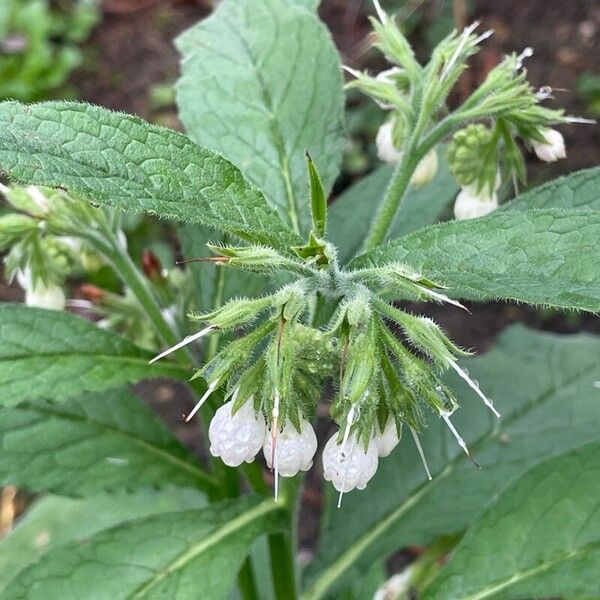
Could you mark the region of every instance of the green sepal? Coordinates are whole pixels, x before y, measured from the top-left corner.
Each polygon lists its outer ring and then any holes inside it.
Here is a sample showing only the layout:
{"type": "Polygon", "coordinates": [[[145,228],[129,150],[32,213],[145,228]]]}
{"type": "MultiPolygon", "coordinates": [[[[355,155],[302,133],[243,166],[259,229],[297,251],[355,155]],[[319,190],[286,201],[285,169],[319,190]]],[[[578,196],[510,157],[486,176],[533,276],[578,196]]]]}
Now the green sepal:
{"type": "Polygon", "coordinates": [[[317,168],[310,155],[307,150],[306,155],[310,186],[311,202],[312,227],[316,237],[324,237],[326,234],[327,218],[327,200],[323,186],[317,168]]]}
{"type": "Polygon", "coordinates": [[[307,244],[300,246],[295,246],[291,248],[297,256],[308,262],[313,263],[322,268],[330,264],[335,258],[335,251],[333,247],[324,240],[316,236],[313,230],[311,230],[307,244]]]}

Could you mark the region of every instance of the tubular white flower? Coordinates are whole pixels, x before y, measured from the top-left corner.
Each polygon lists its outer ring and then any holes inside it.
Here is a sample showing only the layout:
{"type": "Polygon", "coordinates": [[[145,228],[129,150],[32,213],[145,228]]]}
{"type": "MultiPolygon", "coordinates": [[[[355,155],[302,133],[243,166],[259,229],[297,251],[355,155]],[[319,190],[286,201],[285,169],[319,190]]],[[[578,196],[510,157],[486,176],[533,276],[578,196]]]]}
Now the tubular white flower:
{"type": "Polygon", "coordinates": [[[265,438],[266,425],[262,414],[254,412],[252,397],[232,416],[231,412],[234,401],[232,400],[226,403],[217,410],[210,424],[209,431],[210,451],[213,456],[218,457],[228,466],[236,467],[244,462],[252,462],[262,446],[265,438]]]}
{"type": "Polygon", "coordinates": [[[377,470],[378,462],[378,454],[376,445],[371,441],[366,451],[362,443],[357,441],[354,433],[350,433],[347,446],[342,452],[342,446],[337,443],[337,433],[330,438],[325,446],[322,459],[323,463],[324,477],[327,481],[331,481],[337,491],[345,493],[355,489],[364,489],[377,470]]]}
{"type": "Polygon", "coordinates": [[[428,152],[418,164],[411,178],[410,183],[415,187],[421,187],[434,179],[438,170],[438,156],[435,147],[428,152]]]}
{"type": "Polygon", "coordinates": [[[387,457],[399,443],[399,437],[395,421],[393,418],[389,418],[382,432],[378,428],[376,434],[373,439],[373,441],[377,449],[379,457],[387,457]]]}
{"type": "Polygon", "coordinates": [[[563,136],[560,132],[554,129],[545,129],[542,133],[545,139],[545,143],[533,142],[533,148],[535,153],[540,160],[550,163],[566,157],[566,150],[563,136]]]}
{"type": "MultiPolygon", "coordinates": [[[[309,470],[313,463],[313,458],[317,449],[317,439],[311,424],[303,418],[300,424],[301,430],[300,434],[292,424],[288,421],[277,437],[277,443],[276,447],[277,457],[276,465],[279,474],[284,477],[291,477],[297,474],[300,470],[305,471],[309,470]]],[[[268,467],[272,468],[272,458],[273,452],[271,431],[269,430],[266,435],[263,447],[263,451],[268,467]]]]}
{"type": "Polygon", "coordinates": [[[380,160],[389,164],[394,165],[398,164],[402,158],[403,154],[400,150],[396,148],[393,142],[393,124],[392,120],[389,120],[380,126],[376,138],[377,155],[380,160]]]}
{"type": "Polygon", "coordinates": [[[454,208],[454,215],[457,220],[464,220],[476,218],[484,216],[492,212],[498,208],[498,200],[496,192],[489,195],[481,192],[477,195],[474,194],[472,188],[462,188],[455,201],[454,208]]]}
{"type": "Polygon", "coordinates": [[[55,310],[64,310],[66,303],[65,295],[61,287],[53,284],[46,286],[40,281],[36,285],[26,289],[25,298],[25,304],[30,306],[55,310]]]}

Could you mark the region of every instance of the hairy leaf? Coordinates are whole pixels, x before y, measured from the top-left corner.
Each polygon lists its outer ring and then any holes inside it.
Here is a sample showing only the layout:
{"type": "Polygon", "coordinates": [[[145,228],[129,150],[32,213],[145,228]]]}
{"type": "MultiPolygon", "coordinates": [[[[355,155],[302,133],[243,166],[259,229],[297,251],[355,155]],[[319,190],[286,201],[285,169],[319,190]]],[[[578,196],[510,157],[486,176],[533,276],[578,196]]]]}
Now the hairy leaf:
{"type": "MultiPolygon", "coordinates": [[[[329,211],[329,238],[337,245],[341,262],[346,262],[359,252],[370,225],[386,191],[393,169],[388,166],[382,166],[375,171],[352,186],[333,202],[329,211]]],[[[435,222],[444,208],[451,202],[458,190],[457,184],[448,169],[446,161],[440,157],[440,165],[438,173],[433,181],[419,189],[411,188],[402,202],[388,238],[393,239],[435,222]]]]}
{"type": "Polygon", "coordinates": [[[266,202],[262,194],[243,178],[238,169],[222,157],[193,143],[185,136],[168,129],[149,124],[138,118],[82,103],[66,102],[46,102],[33,105],[6,102],[0,104],[0,169],[17,182],[67,188],[75,194],[96,203],[128,210],[151,212],[163,217],[204,224],[212,228],[229,232],[248,240],[271,244],[285,249],[297,243],[297,239],[266,202]]]}
{"type": "Polygon", "coordinates": [[[10,304],[0,304],[0,406],[12,406],[24,401],[39,398],[62,400],[84,391],[96,391],[155,377],[168,376],[186,380],[189,376],[189,371],[166,361],[153,365],[148,365],[150,354],[115,334],[100,329],[91,322],[66,312],[53,311],[10,304]]]}
{"type": "Polygon", "coordinates": [[[600,213],[591,211],[546,209],[522,212],[516,211],[501,211],[477,220],[448,222],[417,231],[401,239],[357,257],[351,264],[352,267],[380,266],[394,262],[406,263],[437,282],[448,285],[451,296],[479,300],[503,299],[543,305],[592,311],[600,310],[600,263],[597,256],[597,243],[600,238],[600,213]]]}
{"type": "Polygon", "coordinates": [[[433,474],[433,481],[428,483],[409,431],[389,457],[380,460],[378,471],[365,490],[345,495],[341,511],[335,508],[336,498],[329,487],[319,551],[307,577],[312,583],[306,598],[321,598],[337,585],[355,578],[366,566],[405,545],[427,543],[442,534],[458,532],[466,528],[491,501],[529,468],[542,460],[599,439],[600,401],[592,382],[600,378],[600,339],[588,335],[562,336],[537,333],[517,325],[503,334],[495,348],[484,356],[466,360],[464,364],[491,398],[502,415],[500,420],[495,419],[465,384],[454,376],[447,379],[464,405],[451,418],[482,468],[478,470],[467,460],[443,422],[428,415],[428,427],[422,431],[422,444],[433,474]],[[355,519],[348,519],[348,515],[361,515],[355,519]]]}
{"type": "Polygon", "coordinates": [[[50,491],[66,495],[89,495],[102,490],[135,489],[147,486],[161,487],[171,485],[186,487],[214,488],[217,484],[199,466],[194,458],[176,440],[171,433],[137,397],[125,390],[110,390],[102,393],[84,394],[59,404],[40,400],[24,403],[12,408],[0,408],[0,483],[15,485],[38,491],[50,491]]]}
{"type": "Polygon", "coordinates": [[[181,78],[177,87],[177,97],[181,119],[192,139],[226,157],[239,167],[246,177],[264,191],[268,200],[296,230],[307,231],[310,225],[310,203],[304,154],[307,149],[315,161],[326,191],[330,190],[338,173],[344,143],[342,121],[343,97],[340,61],[329,33],[314,13],[288,0],[255,0],[251,2],[224,0],[209,19],[202,21],[178,38],[177,45],[183,57],[181,78]]]}
{"type": "Polygon", "coordinates": [[[138,598],[147,600],[158,598],[196,599],[200,597],[216,600],[226,598],[235,584],[235,577],[253,539],[262,534],[280,529],[284,522],[276,504],[270,500],[259,501],[254,497],[246,497],[215,504],[202,509],[157,515],[123,524],[92,536],[83,543],[71,543],[54,549],[41,557],[39,561],[20,573],[3,593],[3,600],[27,599],[32,600],[80,600],[86,598],[119,600],[138,598]]]}
{"type": "Polygon", "coordinates": [[[596,167],[579,171],[567,176],[561,177],[531,190],[519,196],[504,206],[503,210],[526,210],[538,208],[575,208],[595,210],[600,210],[600,168],[596,167]]]}
{"type": "Polygon", "coordinates": [[[518,600],[524,598],[559,597],[596,598],[600,596],[600,500],[600,442],[594,442],[563,456],[556,457],[533,468],[507,490],[471,527],[455,551],[451,561],[426,589],[422,600],[483,600],[518,600]]]}
{"type": "Polygon", "coordinates": [[[98,494],[84,499],[67,498],[49,495],[43,497],[30,507],[10,535],[0,542],[0,592],[24,569],[38,560],[40,556],[56,547],[75,540],[82,542],[98,532],[124,522],[155,514],[187,510],[204,506],[206,502],[204,495],[197,490],[178,488],[171,488],[162,490],[144,490],[133,493],[98,494]]]}

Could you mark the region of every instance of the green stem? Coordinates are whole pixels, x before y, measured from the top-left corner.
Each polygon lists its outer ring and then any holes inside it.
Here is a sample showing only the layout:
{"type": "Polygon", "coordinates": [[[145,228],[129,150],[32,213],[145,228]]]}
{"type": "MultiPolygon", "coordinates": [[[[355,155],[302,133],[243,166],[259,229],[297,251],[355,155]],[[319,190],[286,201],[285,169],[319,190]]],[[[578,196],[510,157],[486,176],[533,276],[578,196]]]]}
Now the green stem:
{"type": "Polygon", "coordinates": [[[295,553],[296,540],[295,540],[297,501],[297,497],[299,485],[299,475],[291,479],[284,479],[282,483],[279,498],[279,503],[283,504],[288,513],[289,525],[286,531],[269,535],[269,546],[271,562],[271,568],[276,600],[294,600],[298,598],[295,553]]]}
{"type": "Polygon", "coordinates": [[[260,600],[260,598],[250,557],[247,557],[242,566],[238,575],[238,582],[240,589],[241,595],[244,600],[260,600]]]}

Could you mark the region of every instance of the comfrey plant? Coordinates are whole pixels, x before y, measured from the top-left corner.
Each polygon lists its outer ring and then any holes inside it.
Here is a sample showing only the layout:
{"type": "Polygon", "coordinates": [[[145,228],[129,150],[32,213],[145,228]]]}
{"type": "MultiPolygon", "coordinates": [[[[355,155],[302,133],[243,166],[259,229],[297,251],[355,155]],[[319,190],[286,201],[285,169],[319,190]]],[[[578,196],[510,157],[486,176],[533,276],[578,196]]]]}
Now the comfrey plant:
{"type": "Polygon", "coordinates": [[[368,597],[374,592],[355,576],[366,569],[375,588],[385,579],[381,563],[403,544],[431,544],[402,580],[430,599],[483,598],[510,588],[510,597],[594,595],[594,589],[558,584],[553,574],[570,536],[567,572],[594,572],[595,531],[584,539],[578,534],[597,509],[588,491],[599,486],[581,465],[600,463],[592,378],[600,378],[598,343],[593,338],[556,339],[515,327],[487,357],[474,358],[452,341],[432,319],[413,312],[397,301],[436,302],[461,315],[467,301],[501,299],[556,308],[596,312],[600,307],[600,264],[595,254],[600,225],[597,170],[584,171],[521,195],[498,208],[498,190],[525,184],[523,148],[532,148],[542,160],[555,160],[566,153],[557,126],[576,120],[542,105],[552,90],[532,88],[522,64],[531,51],[506,57],[459,107],[449,107],[448,96],[489,32],[477,34],[475,25],[444,38],[425,65],[419,63],[396,21],[376,4],[373,41],[393,66],[377,76],[350,70],[347,87],[363,90],[389,114],[375,141],[384,165],[327,205],[344,149],[342,65],[312,2],[287,0],[223,1],[213,15],[177,39],[183,59],[177,98],[185,135],[146,123],[137,118],[81,103],[0,104],[0,170],[15,184],[2,189],[14,211],[0,218],[0,243],[7,252],[6,271],[24,282],[30,306],[0,306],[0,388],[3,393],[0,474],[4,483],[56,494],[37,509],[69,515],[69,530],[45,523],[45,542],[33,516],[21,526],[35,536],[34,553],[15,565],[0,586],[3,598],[21,598],[25,590],[43,589],[45,598],[80,598],[101,592],[119,598],[226,598],[236,585],[244,598],[368,597]],[[201,421],[206,449],[203,467],[125,386],[152,377],[170,377],[185,382],[195,398],[183,421],[201,421]],[[140,270],[128,254],[121,227],[122,211],[143,211],[176,221],[184,266],[160,266],[148,255],[140,270]],[[326,479],[324,521],[318,553],[299,581],[295,552],[299,474],[315,467],[326,479]],[[560,525],[543,534],[543,558],[531,551],[532,537],[517,549],[510,533],[537,513],[549,519],[556,507],[577,504],[582,523],[557,515],[560,525]],[[71,274],[86,276],[96,263],[110,267],[123,283],[123,295],[88,285],[83,300],[64,300],[64,281],[71,274]],[[60,310],[65,303],[99,313],[102,327],[60,310]],[[333,423],[320,451],[313,424],[327,413],[333,423]],[[439,574],[440,557],[458,544],[455,558],[439,574]],[[456,219],[436,222],[453,200],[456,219]],[[503,556],[480,566],[491,545],[503,556]],[[571,483],[574,472],[583,476],[584,495],[571,483]],[[264,575],[266,553],[270,558],[270,578],[264,575]],[[459,535],[475,519],[463,543],[459,535]],[[552,476],[550,489],[538,483],[552,476]],[[481,534],[488,549],[476,547],[481,534]]]}

